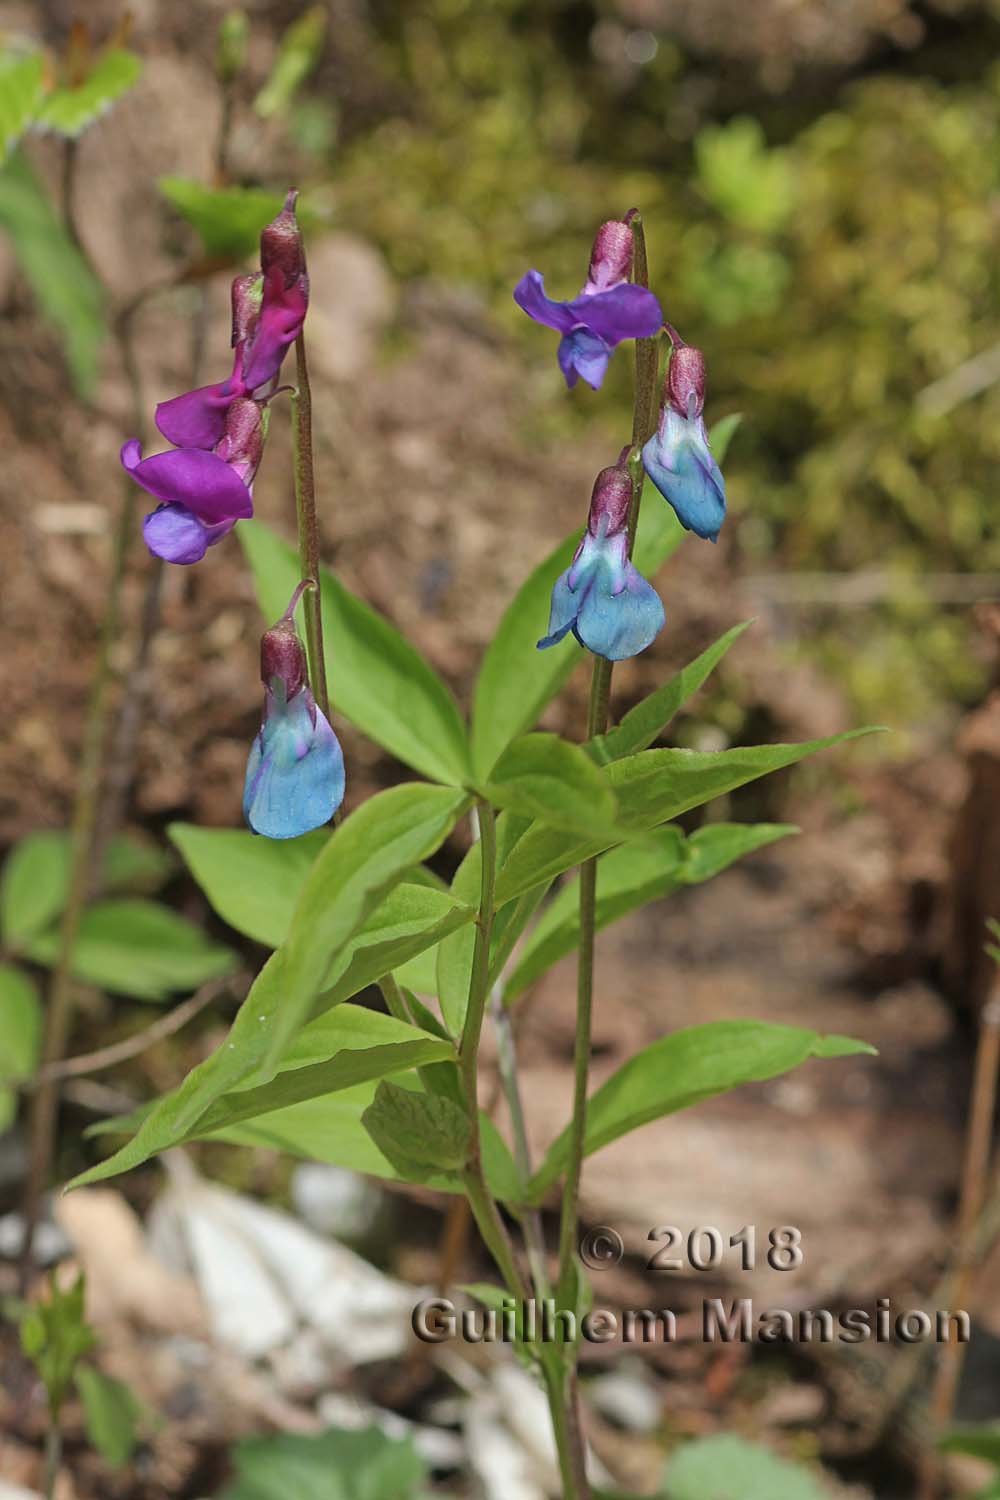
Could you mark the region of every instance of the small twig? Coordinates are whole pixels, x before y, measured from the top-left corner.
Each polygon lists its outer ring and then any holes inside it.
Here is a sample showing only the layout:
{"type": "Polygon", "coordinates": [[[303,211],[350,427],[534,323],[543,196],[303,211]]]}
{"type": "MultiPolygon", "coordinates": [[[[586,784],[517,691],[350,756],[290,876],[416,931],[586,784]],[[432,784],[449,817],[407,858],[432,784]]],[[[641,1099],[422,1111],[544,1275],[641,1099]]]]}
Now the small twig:
{"type": "Polygon", "coordinates": [[[226,979],[209,981],[193,995],[137,1034],[103,1048],[44,1066],[30,1079],[0,1079],[0,1088],[18,1088],[23,1091],[34,1090],[44,1084],[89,1076],[136,1057],[158,1042],[176,1033],[215,1000],[230,992],[238,996],[241,983],[245,991],[249,981],[226,979]]]}
{"type": "MultiPolygon", "coordinates": [[[[973,1273],[978,1262],[982,1218],[986,1192],[1000,1061],[1000,978],[981,1014],[957,1223],[951,1293],[956,1307],[964,1307],[968,1301],[973,1273]]],[[[932,1430],[939,1438],[951,1422],[965,1353],[965,1345],[957,1339],[942,1345],[930,1406],[932,1430]]],[[[939,1454],[931,1447],[926,1454],[921,1477],[920,1500],[931,1500],[937,1489],[940,1466],[939,1454]]]]}

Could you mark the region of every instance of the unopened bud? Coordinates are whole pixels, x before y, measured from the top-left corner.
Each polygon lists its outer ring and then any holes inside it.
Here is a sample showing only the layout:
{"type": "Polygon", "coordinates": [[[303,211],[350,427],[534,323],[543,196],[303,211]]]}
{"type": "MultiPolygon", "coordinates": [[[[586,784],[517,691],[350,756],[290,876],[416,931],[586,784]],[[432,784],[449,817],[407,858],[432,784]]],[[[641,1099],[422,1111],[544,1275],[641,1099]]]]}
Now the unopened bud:
{"type": "Polygon", "coordinates": [[[599,229],[594,241],[590,263],[586,290],[594,293],[607,290],[629,279],[632,266],[634,243],[633,232],[629,224],[619,219],[605,222],[599,229]]]}
{"type": "Polygon", "coordinates": [[[226,13],[219,26],[217,35],[216,70],[220,81],[225,84],[232,83],[242,70],[245,62],[249,33],[249,22],[246,13],[238,8],[226,13]]]}
{"type": "Polygon", "coordinates": [[[286,701],[290,701],[307,683],[306,653],[292,620],[283,618],[264,633],[261,642],[261,679],[269,689],[276,678],[284,684],[286,701]]]}
{"type": "Polygon", "coordinates": [[[593,490],[588,521],[588,529],[591,535],[597,536],[604,521],[604,534],[611,537],[626,527],[632,496],[632,485],[627,470],[617,466],[603,469],[596,478],[593,490]]]}
{"type": "Polygon", "coordinates": [[[705,363],[703,355],[698,349],[685,345],[676,346],[671,355],[663,392],[663,405],[669,403],[682,416],[689,419],[700,416],[704,408],[705,390],[705,363]]]}
{"type": "Polygon", "coordinates": [[[306,268],[303,242],[295,211],[298,194],[296,189],[288,191],[282,212],[262,231],[260,246],[262,270],[266,278],[276,269],[280,272],[284,286],[289,288],[305,275],[306,268]]]}
{"type": "Polygon", "coordinates": [[[255,331],[262,304],[264,281],[263,274],[259,272],[238,276],[232,281],[231,296],[232,318],[232,333],[231,342],[233,347],[248,340],[255,331]]]}

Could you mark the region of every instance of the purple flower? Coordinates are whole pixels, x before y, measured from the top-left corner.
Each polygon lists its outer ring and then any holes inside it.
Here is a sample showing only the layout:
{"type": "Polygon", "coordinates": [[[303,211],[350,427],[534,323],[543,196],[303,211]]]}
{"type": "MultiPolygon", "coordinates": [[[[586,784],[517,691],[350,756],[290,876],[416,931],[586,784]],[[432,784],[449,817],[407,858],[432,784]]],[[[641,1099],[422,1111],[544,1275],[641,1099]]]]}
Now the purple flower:
{"type": "Polygon", "coordinates": [[[664,624],[665,617],[660,597],[629,561],[627,525],[632,489],[626,469],[617,466],[602,470],[595,481],[587,528],[569,569],[561,575],[553,588],[548,633],[537,645],[541,650],[559,643],[571,630],[579,643],[594,653],[614,661],[637,655],[650,644],[664,624]]]}
{"type": "Polygon", "coordinates": [[[144,458],[139,440],[131,439],[121,450],[121,463],[140,486],[163,503],[144,520],[144,537],[151,552],[169,562],[188,564],[201,560],[207,549],[230,531],[237,520],[253,514],[252,483],[262,452],[261,406],[250,398],[240,397],[228,403],[223,434],[213,452],[197,447],[182,447],[144,458]]]}
{"type": "Polygon", "coordinates": [[[307,682],[305,651],[293,624],[294,609],[305,583],[299,585],[284,616],[261,639],[261,675],[266,687],[264,719],[249,754],[244,787],[244,815],[253,831],[274,839],[291,839],[327,823],[344,799],[345,777],[342,751],[332,727],[316,705],[307,682]]]}
{"type": "Polygon", "coordinates": [[[571,301],[559,302],[546,297],[543,276],[537,270],[528,271],[514,290],[514,300],[532,319],[562,334],[557,359],[569,388],[581,377],[596,390],[601,386],[613,349],[624,339],[655,336],[664,322],[657,298],[647,289],[628,282],[633,252],[633,231],[626,221],[609,221],[600,228],[594,243],[587,279],[579,295],[571,301]]]}
{"type": "Polygon", "coordinates": [[[718,465],[710,450],[702,413],[705,393],[704,359],[699,350],[679,343],[673,350],[664,387],[658,430],[645,444],[642,457],[646,472],[655,486],[673,508],[683,526],[703,538],[716,541],[726,514],[725,483],[718,465]]]}

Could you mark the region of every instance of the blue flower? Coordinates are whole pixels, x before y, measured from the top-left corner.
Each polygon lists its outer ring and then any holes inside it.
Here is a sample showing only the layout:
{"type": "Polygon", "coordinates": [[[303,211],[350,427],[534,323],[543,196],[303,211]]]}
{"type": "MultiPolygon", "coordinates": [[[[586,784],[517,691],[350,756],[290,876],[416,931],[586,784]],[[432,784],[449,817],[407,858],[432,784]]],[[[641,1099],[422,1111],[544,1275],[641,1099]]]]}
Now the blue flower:
{"type": "Polygon", "coordinates": [[[537,645],[542,650],[560,642],[571,630],[579,643],[597,655],[616,661],[638,654],[650,644],[664,624],[664,612],[660,597],[629,561],[627,523],[632,486],[625,469],[614,467],[603,470],[595,483],[587,529],[569,568],[557,580],[552,593],[548,634],[537,645]]]}
{"type": "Polygon", "coordinates": [[[339,742],[327,719],[317,706],[307,683],[305,651],[293,624],[294,610],[303,589],[311,585],[306,581],[298,586],[283,617],[263,635],[261,646],[261,675],[266,687],[264,719],[250,751],[246,772],[243,804],[245,819],[255,832],[273,839],[291,839],[327,823],[342,803],[345,787],[344,760],[339,742]]]}
{"type": "Polygon", "coordinates": [[[646,472],[654,485],[674,509],[682,525],[703,538],[716,541],[726,514],[726,496],[723,476],[710,450],[702,416],[684,417],[666,403],[661,413],[658,431],[643,447],[643,461],[646,472]]]}
{"type": "Polygon", "coordinates": [[[625,221],[611,221],[600,228],[594,244],[587,281],[577,298],[562,303],[546,297],[543,276],[536,270],[529,270],[514,289],[514,300],[535,321],[562,333],[557,359],[569,388],[580,378],[597,390],[601,386],[613,349],[624,339],[655,336],[663,325],[662,313],[656,297],[646,289],[628,282],[633,250],[633,231],[625,221]]]}
{"type": "Polygon", "coordinates": [[[342,750],[333,729],[316,705],[308,688],[303,687],[289,700],[282,682],[275,678],[273,687],[267,691],[264,720],[251,748],[246,771],[243,807],[248,825],[257,833],[273,839],[291,839],[327,823],[342,803],[345,787],[345,774],[342,750]]]}

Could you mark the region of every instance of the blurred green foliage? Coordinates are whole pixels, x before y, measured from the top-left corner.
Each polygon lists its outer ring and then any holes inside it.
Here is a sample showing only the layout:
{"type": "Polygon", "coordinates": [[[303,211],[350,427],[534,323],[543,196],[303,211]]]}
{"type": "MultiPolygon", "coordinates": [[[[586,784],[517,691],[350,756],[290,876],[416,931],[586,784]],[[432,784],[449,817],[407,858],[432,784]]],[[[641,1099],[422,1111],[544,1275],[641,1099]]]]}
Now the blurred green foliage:
{"type": "MultiPolygon", "coordinates": [[[[646,64],[623,76],[590,46],[582,5],[572,31],[566,6],[511,0],[422,0],[385,21],[376,66],[405,107],[345,137],[337,147],[336,176],[341,216],[377,240],[398,276],[428,276],[481,288],[512,335],[523,337],[527,364],[550,362],[553,404],[559,388],[551,349],[513,305],[509,290],[528,264],[544,269],[552,296],[573,295],[584,280],[590,237],[597,222],[638,203],[646,222],[656,286],[670,320],[706,350],[713,417],[739,404],[747,416],[728,474],[737,543],[753,570],[888,570],[895,576],[1000,571],[1000,542],[987,505],[1000,441],[1000,388],[997,384],[937,411],[919,393],[1000,339],[996,221],[1000,175],[1000,69],[970,35],[963,82],[947,85],[918,71],[934,59],[919,54],[909,68],[801,91],[791,105],[750,89],[753,107],[717,120],[689,103],[707,75],[663,36],[646,64]]],[[[914,723],[943,695],[971,701],[983,687],[982,669],[969,650],[966,613],[930,604],[911,588],[904,604],[886,597],[874,633],[871,608],[837,611],[822,650],[864,709],[914,723]]],[[[610,410],[581,389],[568,406],[579,420],[606,421],[610,410]]],[[[629,382],[613,365],[607,396],[624,404],[629,382]]]]}

